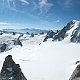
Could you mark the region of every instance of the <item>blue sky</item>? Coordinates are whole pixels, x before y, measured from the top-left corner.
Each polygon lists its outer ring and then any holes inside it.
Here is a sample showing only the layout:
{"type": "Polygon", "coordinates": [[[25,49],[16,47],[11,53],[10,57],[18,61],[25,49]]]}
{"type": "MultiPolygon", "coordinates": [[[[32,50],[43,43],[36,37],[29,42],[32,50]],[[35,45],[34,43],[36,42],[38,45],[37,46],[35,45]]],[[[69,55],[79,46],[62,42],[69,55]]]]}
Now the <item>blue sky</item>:
{"type": "Polygon", "coordinates": [[[0,0],[0,29],[5,28],[32,28],[47,29],[59,29],[66,25],[67,23],[68,22],[75,19],[78,20],[80,20],[80,0],[0,0]]]}

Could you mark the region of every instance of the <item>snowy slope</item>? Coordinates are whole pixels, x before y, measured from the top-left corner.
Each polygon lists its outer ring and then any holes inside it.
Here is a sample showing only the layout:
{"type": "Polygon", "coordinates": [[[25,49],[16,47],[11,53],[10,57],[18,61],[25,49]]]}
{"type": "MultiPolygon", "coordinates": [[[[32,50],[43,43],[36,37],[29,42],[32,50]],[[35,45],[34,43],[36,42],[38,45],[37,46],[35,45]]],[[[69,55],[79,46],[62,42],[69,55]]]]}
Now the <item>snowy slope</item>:
{"type": "MultiPolygon", "coordinates": [[[[2,67],[2,65],[4,60],[7,55],[11,55],[13,56],[13,60],[18,64],[20,64],[22,71],[28,80],[69,80],[70,77],[72,73],[77,65],[75,65],[75,62],[79,60],[80,54],[80,44],[72,43],[70,43],[70,39],[72,38],[72,34],[74,35],[76,34],[73,34],[74,30],[78,30],[77,36],[78,35],[79,37],[80,33],[80,28],[78,28],[80,24],[80,21],[72,20],[74,21],[72,21],[65,27],[60,31],[62,32],[57,33],[57,35],[56,39],[61,40],[61,42],[52,42],[52,39],[48,39],[47,42],[44,43],[43,41],[45,37],[46,34],[42,35],[39,34],[34,36],[35,37],[31,37],[30,35],[25,34],[19,38],[22,43],[23,46],[22,47],[18,45],[12,48],[12,49],[2,53],[0,53],[0,71],[2,67]]],[[[10,41],[16,39],[21,35],[19,34],[14,35],[10,34],[5,34],[5,33],[2,35],[0,35],[0,43],[10,41]]]]}
{"type": "Polygon", "coordinates": [[[5,52],[2,54],[0,54],[0,69],[1,69],[3,62],[5,58],[5,56],[9,55],[9,54],[13,56],[14,61],[19,64],[20,64],[22,71],[28,80],[69,80],[70,77],[73,71],[76,66],[77,65],[74,65],[75,62],[80,59],[80,44],[66,43],[68,44],[64,43],[64,44],[61,42],[56,42],[48,41],[44,43],[43,43],[40,45],[36,44],[35,46],[30,46],[26,45],[22,47],[18,46],[9,51],[5,52]]]}
{"type": "MultiPolygon", "coordinates": [[[[80,40],[79,36],[77,36],[77,34],[79,34],[80,32],[79,32],[79,29],[76,29],[80,27],[80,21],[77,21],[77,20],[73,20],[68,23],[63,29],[60,30],[57,34],[55,34],[55,36],[53,36],[53,41],[64,41],[64,42],[73,42],[71,39],[72,39],[72,37],[76,35],[76,37],[75,38],[78,37],[79,40],[80,40]],[[73,33],[75,31],[75,29],[77,30],[77,34],[76,34],[76,32],[74,34],[73,33]],[[74,35],[72,36],[72,35],[74,35]]],[[[77,39],[75,39],[76,40],[75,42],[79,42],[79,41],[77,41],[77,39]]]]}
{"type": "Polygon", "coordinates": [[[43,42],[44,36],[47,34],[39,35],[41,34],[35,35],[33,36],[35,37],[31,37],[31,35],[23,34],[16,33],[14,36],[12,33],[2,33],[4,34],[0,35],[0,52],[2,52],[7,51],[11,49],[17,45],[20,45],[19,42],[24,46],[28,46],[26,45],[30,46],[34,46],[34,44],[39,44],[43,42]],[[18,39],[19,39],[19,40],[18,41],[18,39]]]}
{"type": "Polygon", "coordinates": [[[64,37],[64,41],[68,41],[69,42],[71,38],[71,36],[74,30],[79,27],[80,21],[74,20],[72,21],[75,22],[74,28],[73,26],[69,31],[68,31],[65,33],[69,35],[65,38],[64,37]]]}

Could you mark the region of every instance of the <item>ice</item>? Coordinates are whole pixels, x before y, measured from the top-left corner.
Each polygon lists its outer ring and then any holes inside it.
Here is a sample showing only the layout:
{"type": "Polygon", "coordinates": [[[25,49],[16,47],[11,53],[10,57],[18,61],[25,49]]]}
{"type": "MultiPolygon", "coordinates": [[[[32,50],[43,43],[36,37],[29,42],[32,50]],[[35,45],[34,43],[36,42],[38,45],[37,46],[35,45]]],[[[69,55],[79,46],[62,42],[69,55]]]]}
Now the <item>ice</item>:
{"type": "Polygon", "coordinates": [[[22,70],[24,74],[28,80],[69,80],[70,77],[72,73],[76,66],[74,63],[78,60],[80,59],[80,44],[72,43],[55,42],[53,42],[49,40],[47,42],[43,43],[41,43],[41,45],[36,44],[32,44],[35,46],[30,46],[26,45],[22,47],[18,46],[9,51],[5,52],[1,54],[0,55],[0,70],[2,66],[2,64],[6,56],[10,54],[11,56],[12,54],[13,58],[16,63],[20,64],[22,70]]]}

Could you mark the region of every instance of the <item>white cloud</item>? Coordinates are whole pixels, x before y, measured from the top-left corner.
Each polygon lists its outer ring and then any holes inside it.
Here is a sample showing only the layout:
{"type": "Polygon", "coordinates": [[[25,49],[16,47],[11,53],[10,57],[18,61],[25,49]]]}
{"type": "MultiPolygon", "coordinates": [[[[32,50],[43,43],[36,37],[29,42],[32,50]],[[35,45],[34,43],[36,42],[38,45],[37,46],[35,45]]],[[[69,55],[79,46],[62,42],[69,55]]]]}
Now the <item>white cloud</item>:
{"type": "Polygon", "coordinates": [[[32,11],[37,10],[39,6],[38,5],[34,0],[32,3],[33,4],[33,8],[32,11]]]}
{"type": "Polygon", "coordinates": [[[43,12],[47,13],[48,11],[53,5],[52,3],[48,3],[48,0],[39,0],[39,4],[40,12],[43,13],[43,12]]]}
{"type": "Polygon", "coordinates": [[[5,22],[0,22],[0,29],[4,29],[8,24],[9,26],[9,23],[5,22]]]}
{"type": "Polygon", "coordinates": [[[15,0],[5,0],[7,1],[6,5],[5,5],[5,1],[3,0],[4,7],[5,6],[8,8],[11,10],[17,11],[16,8],[15,4],[15,0]]]}
{"type": "Polygon", "coordinates": [[[16,23],[10,23],[4,22],[0,22],[0,29],[14,29],[19,28],[25,25],[22,24],[16,23]]]}
{"type": "MultiPolygon", "coordinates": [[[[7,2],[6,6],[10,8],[11,9],[15,11],[17,11],[15,3],[16,4],[18,3],[15,2],[16,0],[6,0],[7,2]]],[[[18,0],[19,1],[23,4],[21,5],[28,4],[30,3],[26,0],[18,0]]],[[[5,6],[4,4],[6,2],[3,0],[3,4],[5,6]]]]}
{"type": "Polygon", "coordinates": [[[58,23],[61,21],[59,20],[54,21],[57,23],[58,23]]]}
{"type": "Polygon", "coordinates": [[[64,3],[65,7],[68,8],[72,6],[72,0],[65,0],[64,3]]]}
{"type": "MultiPolygon", "coordinates": [[[[3,3],[2,4],[7,8],[16,12],[24,13],[24,11],[18,10],[16,6],[17,3],[15,1],[17,0],[6,0],[6,2],[5,4],[5,0],[3,0],[3,3]]],[[[26,0],[19,0],[17,1],[21,1],[22,4],[26,3],[25,4],[27,3],[28,4],[26,0]],[[24,3],[24,1],[25,1],[25,2],[24,3]]]]}
{"type": "Polygon", "coordinates": [[[15,7],[14,0],[7,0],[8,6],[11,7],[10,2],[12,2],[12,7],[14,8],[15,7]]]}
{"type": "Polygon", "coordinates": [[[8,23],[4,22],[0,22],[0,25],[8,25],[8,23]]]}
{"type": "Polygon", "coordinates": [[[21,1],[23,3],[29,4],[30,3],[26,0],[18,0],[21,1]]]}

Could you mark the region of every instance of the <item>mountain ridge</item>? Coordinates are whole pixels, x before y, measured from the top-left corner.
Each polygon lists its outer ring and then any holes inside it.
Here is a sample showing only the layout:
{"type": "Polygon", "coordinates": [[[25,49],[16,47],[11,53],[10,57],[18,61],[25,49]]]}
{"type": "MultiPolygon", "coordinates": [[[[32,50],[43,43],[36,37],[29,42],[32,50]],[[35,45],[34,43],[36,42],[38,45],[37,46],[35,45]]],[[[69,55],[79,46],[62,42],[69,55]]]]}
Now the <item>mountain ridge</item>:
{"type": "Polygon", "coordinates": [[[52,38],[54,42],[55,41],[62,41],[66,42],[64,41],[73,42],[80,42],[80,27],[79,29],[80,25],[80,21],[76,20],[73,20],[68,23],[66,24],[68,25],[64,26],[61,30],[58,31],[57,29],[57,32],[54,32],[53,30],[53,33],[49,33],[52,31],[49,32],[48,32],[44,40],[47,41],[45,39],[52,38]],[[53,35],[51,38],[50,35],[53,35]],[[73,33],[74,33],[74,34],[73,35],[73,33]]]}
{"type": "Polygon", "coordinates": [[[2,29],[2,31],[13,32],[18,32],[25,33],[29,32],[31,34],[32,33],[37,34],[42,32],[45,33],[49,30],[36,29],[34,28],[28,29],[30,28],[25,28],[23,29],[2,29]]]}

